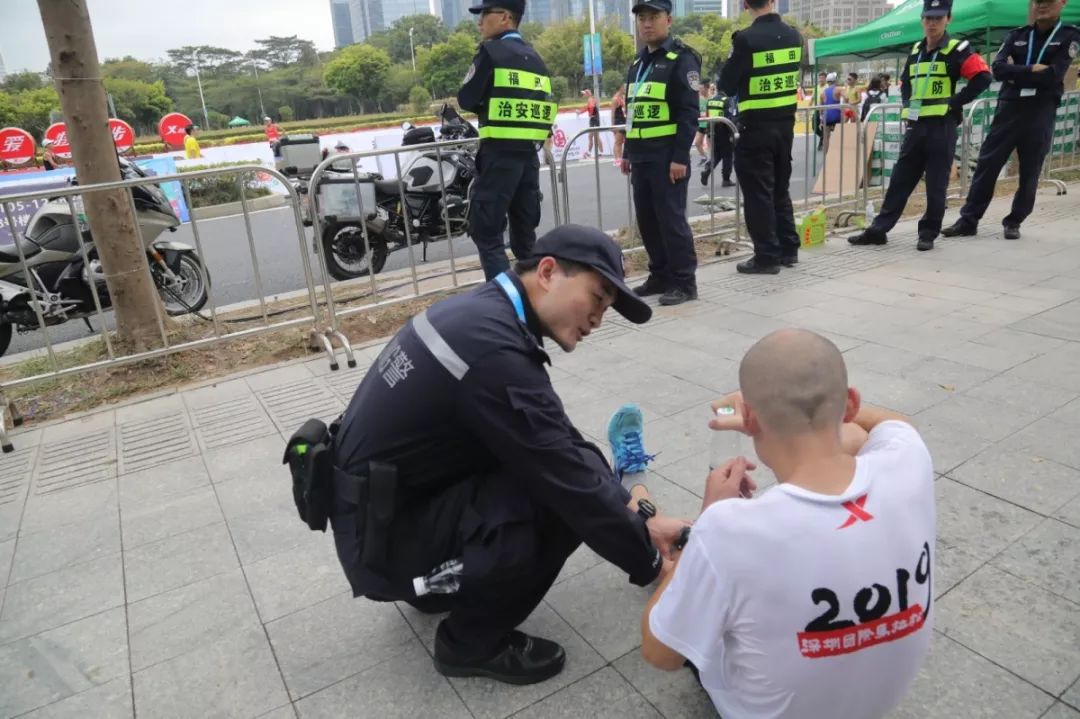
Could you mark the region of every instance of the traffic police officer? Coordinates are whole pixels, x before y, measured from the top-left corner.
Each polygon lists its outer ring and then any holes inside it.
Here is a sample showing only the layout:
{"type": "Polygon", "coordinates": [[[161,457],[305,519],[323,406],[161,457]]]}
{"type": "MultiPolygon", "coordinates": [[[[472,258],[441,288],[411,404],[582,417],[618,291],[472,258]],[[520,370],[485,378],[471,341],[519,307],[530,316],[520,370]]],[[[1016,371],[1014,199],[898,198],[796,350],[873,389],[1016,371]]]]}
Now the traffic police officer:
{"type": "Polygon", "coordinates": [[[478,175],[473,186],[470,208],[470,233],[478,248],[481,263],[487,280],[510,268],[504,248],[503,232],[508,220],[511,250],[519,261],[531,255],[541,214],[538,149],[548,137],[556,117],[557,105],[551,99],[551,82],[546,65],[536,51],[526,43],[517,30],[525,10],[525,0],[483,0],[483,4],[469,8],[471,13],[480,15],[479,24],[482,42],[458,94],[459,106],[478,115],[480,144],[477,160],[478,175]]]}
{"type": "Polygon", "coordinates": [[[672,0],[638,0],[632,8],[639,36],[644,46],[627,73],[628,91],[624,173],[630,172],[637,223],[649,258],[649,278],[635,290],[639,296],[661,295],[660,304],[675,305],[697,298],[696,271],[697,261],[692,232],[686,219],[690,148],[696,135],[699,115],[700,58],[695,51],[670,35],[672,0]]]}
{"type": "Polygon", "coordinates": [[[902,75],[902,117],[907,127],[900,155],[895,165],[881,210],[870,226],[848,240],[851,245],[879,245],[887,243],[887,234],[898,222],[908,199],[925,173],[927,206],[918,226],[918,251],[931,250],[940,231],[945,210],[947,189],[953,164],[959,126],[963,119],[963,107],[989,87],[993,78],[983,58],[971,48],[969,42],[951,39],[946,30],[951,18],[952,0],[925,0],[922,21],[925,37],[913,46],[902,75]],[[956,85],[962,77],[968,84],[957,92],[956,85]]]}
{"type": "MultiPolygon", "coordinates": [[[[711,154],[711,160],[701,172],[701,185],[707,184],[711,173],[717,168],[721,168],[722,186],[726,188],[735,186],[731,180],[733,153],[731,132],[725,124],[709,123],[707,127],[710,134],[711,154]]],[[[719,90],[706,102],[706,116],[710,118],[726,117],[734,120],[737,114],[730,98],[719,90]]]]}
{"type": "Polygon", "coordinates": [[[956,223],[941,232],[947,237],[976,235],[978,224],[989,206],[1000,171],[1014,150],[1018,153],[1020,176],[1011,211],[1003,221],[1005,239],[1019,239],[1021,224],[1033,210],[1040,172],[1046,155],[1050,151],[1057,111],[1064,93],[1064,82],[1070,66],[1080,50],[1080,28],[1062,24],[1061,15],[1067,0],[1030,0],[1034,24],[1014,30],[1007,36],[993,63],[994,78],[1002,83],[997,111],[988,135],[982,147],[967,199],[956,223]]]}
{"type": "Polygon", "coordinates": [[[370,495],[365,511],[331,516],[338,554],[355,596],[406,602],[425,612],[451,612],[437,627],[434,666],[447,676],[485,676],[517,685],[541,681],[561,671],[566,655],[556,643],[514,631],[540,603],[567,559],[582,541],[628,574],[632,584],[647,585],[661,570],[661,548],[666,556],[687,524],[672,518],[629,509],[630,494],[613,475],[600,451],[572,426],[547,374],[543,339],[548,337],[568,353],[599,324],[609,306],[634,323],[646,323],[652,310],[624,284],[621,250],[606,234],[594,228],[565,224],[536,241],[534,257],[473,291],[438,302],[409,321],[386,346],[361,383],[344,414],[333,444],[334,465],[348,475],[364,477],[389,464],[397,477],[390,501],[370,495]],[[448,594],[426,594],[423,579],[433,571],[448,594]],[[378,565],[364,559],[374,539],[384,547],[378,565]]]}
{"type": "Polygon", "coordinates": [[[798,31],[783,22],[777,12],[775,0],[744,0],[745,7],[755,19],[750,27],[733,35],[731,55],[721,71],[720,87],[726,94],[737,97],[740,137],[735,149],[735,169],[742,192],[747,227],[754,245],[754,257],[736,265],[738,272],[746,274],[777,274],[781,267],[796,264],[799,245],[789,188],[792,169],[791,155],[798,98],[800,70],[803,57],[803,41],[798,31]]]}

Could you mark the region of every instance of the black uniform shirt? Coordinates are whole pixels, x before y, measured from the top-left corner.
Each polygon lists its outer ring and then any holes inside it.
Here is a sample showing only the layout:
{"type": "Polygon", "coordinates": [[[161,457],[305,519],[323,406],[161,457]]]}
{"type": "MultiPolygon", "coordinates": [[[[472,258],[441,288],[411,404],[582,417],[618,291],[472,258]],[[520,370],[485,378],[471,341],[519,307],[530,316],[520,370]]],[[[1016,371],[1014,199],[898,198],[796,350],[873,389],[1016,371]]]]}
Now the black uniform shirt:
{"type": "Polygon", "coordinates": [[[1053,101],[1055,105],[1059,104],[1064,92],[1064,82],[1070,66],[1080,51],[1080,28],[1063,24],[1047,46],[1052,31],[1043,33],[1030,25],[1011,31],[1006,37],[992,65],[994,78],[1003,83],[998,97],[1002,100],[1029,99],[1033,101],[1053,101]],[[1041,72],[1033,72],[1030,67],[1039,62],[1038,58],[1043,50],[1041,63],[1050,67],[1041,72]],[[1036,94],[1032,95],[1024,90],[1035,90],[1036,94]],[[1032,32],[1035,40],[1032,45],[1032,32]]]}
{"type": "MultiPolygon", "coordinates": [[[[947,55],[939,55],[938,62],[944,62],[948,67],[950,76],[956,80],[963,78],[968,82],[963,88],[955,92],[948,105],[949,113],[958,124],[963,121],[963,107],[975,99],[990,86],[993,78],[984,60],[966,40],[960,42],[954,50],[947,55]]],[[[910,105],[912,90],[910,68],[921,56],[925,63],[933,57],[934,51],[927,51],[927,41],[925,36],[918,45],[918,52],[910,53],[901,75],[904,81],[901,88],[902,102],[905,108],[910,105]]],[[[945,32],[937,48],[946,47],[950,41],[950,35],[945,32]]],[[[921,117],[920,121],[924,119],[934,119],[929,117],[921,117]]]]}
{"type": "Polygon", "coordinates": [[[643,140],[627,138],[623,152],[631,163],[654,162],[675,163],[689,165],[690,150],[698,129],[700,108],[699,95],[701,66],[699,57],[693,49],[683,45],[669,35],[662,45],[651,53],[646,46],[642,47],[637,61],[630,66],[627,82],[628,94],[636,83],[638,68],[648,69],[650,65],[674,62],[665,99],[669,107],[671,121],[677,125],[676,135],[643,140]],[[680,51],[675,61],[667,60],[666,53],[680,51]]]}
{"type": "MultiPolygon", "coordinates": [[[[718,85],[722,92],[738,101],[748,99],[739,97],[744,82],[753,70],[753,57],[756,52],[797,47],[803,47],[804,41],[797,30],[784,22],[778,13],[770,13],[756,18],[749,27],[733,34],[731,55],[722,67],[718,85]]],[[[752,111],[749,116],[744,113],[743,118],[758,121],[793,121],[797,108],[796,103],[783,107],[752,111]]]]}
{"type": "Polygon", "coordinates": [[[434,495],[442,488],[475,475],[496,472],[560,518],[598,554],[623,569],[635,584],[646,585],[659,574],[660,555],[650,543],[643,519],[626,507],[631,497],[615,477],[599,449],[585,439],[571,423],[544,367],[550,360],[541,346],[540,326],[518,277],[510,275],[522,296],[528,324],[521,324],[506,293],[494,280],[469,293],[441,301],[409,322],[388,344],[365,377],[347,408],[334,448],[336,465],[349,473],[362,473],[368,460],[388,462],[398,466],[399,506],[434,495]],[[432,328],[444,344],[430,342],[432,328]]]}

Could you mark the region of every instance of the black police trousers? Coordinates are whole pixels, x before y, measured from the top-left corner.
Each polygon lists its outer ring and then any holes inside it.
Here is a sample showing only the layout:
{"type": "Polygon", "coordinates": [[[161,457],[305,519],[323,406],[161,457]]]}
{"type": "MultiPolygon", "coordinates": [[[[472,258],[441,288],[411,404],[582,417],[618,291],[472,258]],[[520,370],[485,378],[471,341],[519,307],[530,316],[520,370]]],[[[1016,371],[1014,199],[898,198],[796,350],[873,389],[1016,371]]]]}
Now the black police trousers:
{"type": "Polygon", "coordinates": [[[881,210],[871,225],[871,229],[884,234],[893,229],[899,220],[909,198],[924,175],[927,195],[925,212],[918,225],[918,238],[936,239],[940,232],[946,207],[946,194],[954,161],[958,130],[956,121],[950,116],[923,119],[909,124],[902,145],[900,155],[894,166],[881,210]]]}
{"type": "Polygon", "coordinates": [[[638,162],[631,161],[631,179],[637,224],[649,258],[649,273],[667,289],[695,290],[697,261],[692,232],[686,218],[688,187],[690,172],[688,166],[686,177],[675,183],[670,182],[670,162],[649,160],[638,162]]]}
{"type": "Polygon", "coordinates": [[[1040,175],[1045,158],[1051,147],[1057,109],[1053,102],[1037,101],[1001,100],[988,135],[983,143],[965,204],[961,210],[961,219],[976,227],[992,201],[999,174],[1013,151],[1017,152],[1019,163],[1019,185],[1014,197],[1011,212],[1003,221],[1004,225],[1019,226],[1033,211],[1040,175]]]}
{"type": "Polygon", "coordinates": [[[712,157],[711,164],[712,172],[720,171],[722,180],[730,181],[732,172],[733,160],[733,149],[731,139],[731,134],[727,126],[722,124],[711,125],[712,132],[711,143],[712,157]]]}
{"type": "Polygon", "coordinates": [[[756,262],[762,266],[777,265],[784,259],[797,257],[800,244],[790,196],[790,180],[792,169],[793,121],[740,123],[740,138],[735,147],[735,169],[741,190],[746,224],[753,243],[756,262]]]}
{"type": "MultiPolygon", "coordinates": [[[[466,479],[432,496],[407,503],[396,512],[388,543],[388,564],[393,575],[374,592],[356,584],[369,584],[367,576],[357,581],[356,565],[345,567],[355,592],[377,601],[403,601],[426,613],[450,612],[438,629],[439,641],[461,660],[486,659],[501,649],[508,633],[524,621],[540,603],[554,582],[566,561],[581,543],[575,532],[550,511],[536,504],[512,478],[498,472],[466,479]],[[463,559],[464,573],[457,593],[415,596],[411,578],[425,576],[438,565],[455,558],[463,559]]],[[[334,517],[335,539],[343,566],[356,559],[355,522],[334,517]]]]}
{"type": "Polygon", "coordinates": [[[487,281],[510,268],[505,252],[504,231],[508,223],[511,249],[518,260],[530,258],[536,238],[535,230],[541,219],[541,196],[539,184],[539,160],[536,153],[516,151],[500,151],[496,145],[482,144],[477,156],[478,174],[473,184],[469,213],[469,232],[478,249],[482,267],[487,281]]]}

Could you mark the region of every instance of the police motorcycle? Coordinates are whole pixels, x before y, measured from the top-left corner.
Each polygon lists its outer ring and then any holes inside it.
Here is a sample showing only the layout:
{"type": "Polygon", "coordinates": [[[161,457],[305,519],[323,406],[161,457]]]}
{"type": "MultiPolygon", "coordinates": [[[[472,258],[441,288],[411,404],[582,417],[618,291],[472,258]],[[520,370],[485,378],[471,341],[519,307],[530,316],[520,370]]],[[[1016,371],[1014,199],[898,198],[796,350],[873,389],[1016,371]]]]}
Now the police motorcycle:
{"type": "MultiPolygon", "coordinates": [[[[69,204],[67,198],[53,198],[38,208],[30,220],[22,236],[16,236],[16,244],[0,245],[0,356],[8,349],[14,328],[23,334],[40,328],[35,309],[39,309],[45,324],[50,326],[81,318],[93,330],[89,320],[96,312],[91,282],[96,287],[102,310],[112,306],[97,250],[82,211],[82,197],[75,196],[69,204]],[[19,249],[26,260],[26,272],[20,263],[19,249]],[[86,264],[79,243],[80,235],[85,246],[86,264]],[[78,217],[72,216],[73,206],[78,217]]],[[[157,238],[166,230],[174,232],[181,223],[162,190],[156,185],[131,186],[140,235],[144,243],[151,275],[167,313],[174,316],[197,312],[208,301],[209,275],[194,248],[186,244],[157,238]]],[[[118,158],[123,180],[149,177],[146,172],[123,158],[118,158]]],[[[69,184],[78,184],[72,177],[69,184]]]]}
{"type": "MultiPolygon", "coordinates": [[[[358,204],[356,182],[351,167],[344,171],[328,171],[319,182],[319,206],[323,221],[321,241],[328,272],[335,279],[344,280],[381,272],[390,252],[407,247],[409,242],[422,244],[424,261],[428,243],[466,234],[471,185],[476,175],[476,143],[423,151],[406,166],[400,179],[385,180],[377,173],[357,173],[362,204],[358,204]],[[364,235],[365,225],[367,229],[367,244],[364,235]]],[[[446,103],[437,115],[441,119],[438,141],[470,140],[479,136],[478,130],[446,103]]],[[[431,127],[415,127],[406,121],[402,127],[405,132],[402,146],[421,145],[437,141],[431,127]]]]}

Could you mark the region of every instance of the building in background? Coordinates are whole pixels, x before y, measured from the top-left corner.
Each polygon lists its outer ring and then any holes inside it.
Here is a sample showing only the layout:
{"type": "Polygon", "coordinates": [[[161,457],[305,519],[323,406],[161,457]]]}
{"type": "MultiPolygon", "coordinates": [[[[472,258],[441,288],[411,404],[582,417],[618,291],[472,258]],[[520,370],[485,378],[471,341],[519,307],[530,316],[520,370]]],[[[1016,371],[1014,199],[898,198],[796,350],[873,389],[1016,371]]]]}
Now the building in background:
{"type": "Polygon", "coordinates": [[[363,42],[376,32],[383,28],[381,0],[347,0],[349,8],[353,42],[363,42]]]}
{"type": "Polygon", "coordinates": [[[714,14],[723,16],[726,0],[687,0],[689,13],[696,14],[714,14]]]}
{"type": "Polygon", "coordinates": [[[6,70],[3,58],[2,50],[0,50],[0,82],[3,82],[6,77],[6,70]]]}
{"type": "Polygon", "coordinates": [[[370,6],[380,5],[381,24],[378,29],[387,29],[396,21],[403,17],[421,14],[430,14],[439,17],[443,8],[442,3],[435,0],[367,0],[370,6]]]}
{"type": "Polygon", "coordinates": [[[335,44],[335,48],[338,49],[354,43],[351,15],[350,8],[348,0],[331,0],[331,14],[335,44]]]}
{"type": "Polygon", "coordinates": [[[834,32],[844,32],[868,23],[884,15],[893,9],[887,0],[790,0],[790,13],[803,23],[811,23],[824,30],[834,32]]]}
{"type": "MultiPolygon", "coordinates": [[[[730,19],[737,19],[743,11],[743,0],[727,0],[724,7],[726,13],[723,16],[730,19]]],[[[777,0],[777,9],[780,15],[788,15],[790,12],[790,7],[792,0],[777,0]]]]}
{"type": "MultiPolygon", "coordinates": [[[[475,22],[475,17],[468,13],[468,7],[474,4],[471,0],[441,0],[441,16],[445,25],[453,29],[464,20],[471,22],[475,22]]],[[[536,0],[527,4],[526,15],[527,19],[532,14],[537,5],[545,4],[549,4],[551,0],[536,0]]]]}

